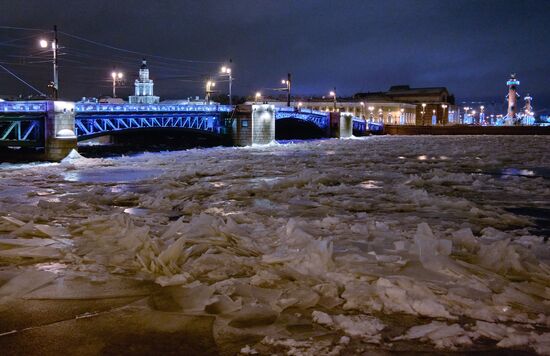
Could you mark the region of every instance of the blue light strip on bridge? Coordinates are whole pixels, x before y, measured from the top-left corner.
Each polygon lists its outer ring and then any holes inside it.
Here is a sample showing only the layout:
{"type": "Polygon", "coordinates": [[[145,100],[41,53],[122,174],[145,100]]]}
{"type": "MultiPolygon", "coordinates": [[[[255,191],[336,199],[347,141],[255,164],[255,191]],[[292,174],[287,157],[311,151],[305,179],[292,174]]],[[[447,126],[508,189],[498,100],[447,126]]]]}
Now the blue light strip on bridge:
{"type": "Polygon", "coordinates": [[[233,110],[232,106],[227,105],[203,104],[180,104],[176,105],[168,104],[111,104],[85,103],[76,103],[75,108],[76,113],[103,112],[230,112],[233,110]]]}
{"type": "Polygon", "coordinates": [[[2,101],[0,104],[0,113],[5,112],[10,113],[19,112],[28,112],[43,113],[47,111],[47,102],[43,101],[2,101]]]}
{"type": "MultiPolygon", "coordinates": [[[[104,112],[231,112],[234,108],[228,105],[204,104],[181,104],[177,105],[167,104],[149,104],[145,105],[131,104],[111,104],[89,103],[75,103],[75,109],[76,113],[104,112]]],[[[48,111],[48,101],[4,101],[0,103],[0,113],[5,112],[9,113],[20,112],[33,112],[38,113],[48,111]]]]}

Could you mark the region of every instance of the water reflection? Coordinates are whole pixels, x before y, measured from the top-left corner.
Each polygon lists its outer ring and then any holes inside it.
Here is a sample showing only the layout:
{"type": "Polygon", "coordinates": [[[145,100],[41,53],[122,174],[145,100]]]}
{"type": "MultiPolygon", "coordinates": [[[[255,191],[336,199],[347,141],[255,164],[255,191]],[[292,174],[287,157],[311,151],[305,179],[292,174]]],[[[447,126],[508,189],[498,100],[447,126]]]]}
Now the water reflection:
{"type": "Polygon", "coordinates": [[[100,183],[124,183],[150,179],[158,177],[163,171],[159,169],[147,169],[125,168],[103,168],[94,170],[90,169],[74,171],[70,171],[63,173],[63,176],[66,181],[77,182],[100,183]]]}

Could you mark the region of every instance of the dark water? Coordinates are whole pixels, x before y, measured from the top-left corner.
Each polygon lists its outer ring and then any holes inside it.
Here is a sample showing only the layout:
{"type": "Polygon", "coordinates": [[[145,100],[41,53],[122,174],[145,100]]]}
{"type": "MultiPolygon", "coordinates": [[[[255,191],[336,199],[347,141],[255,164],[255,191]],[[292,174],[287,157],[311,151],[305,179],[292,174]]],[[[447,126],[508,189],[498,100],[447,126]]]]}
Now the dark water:
{"type": "Polygon", "coordinates": [[[543,236],[546,242],[550,237],[550,208],[536,207],[532,207],[526,206],[524,207],[514,207],[506,208],[504,209],[514,214],[519,215],[525,216],[531,219],[535,225],[535,226],[528,230],[535,235],[543,236]]]}

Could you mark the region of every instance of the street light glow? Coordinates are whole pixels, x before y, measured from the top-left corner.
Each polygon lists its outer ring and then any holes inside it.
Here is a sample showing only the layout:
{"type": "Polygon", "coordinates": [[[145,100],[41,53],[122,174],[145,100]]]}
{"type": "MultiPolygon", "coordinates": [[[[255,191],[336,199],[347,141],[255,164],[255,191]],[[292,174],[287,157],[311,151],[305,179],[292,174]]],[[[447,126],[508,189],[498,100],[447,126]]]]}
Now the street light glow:
{"type": "Polygon", "coordinates": [[[330,91],[329,95],[333,97],[335,97],[335,95],[336,95],[334,91],[330,91]]]}
{"type": "Polygon", "coordinates": [[[47,48],[48,46],[48,41],[47,41],[43,39],[39,41],[40,47],[43,48],[47,48]]]}

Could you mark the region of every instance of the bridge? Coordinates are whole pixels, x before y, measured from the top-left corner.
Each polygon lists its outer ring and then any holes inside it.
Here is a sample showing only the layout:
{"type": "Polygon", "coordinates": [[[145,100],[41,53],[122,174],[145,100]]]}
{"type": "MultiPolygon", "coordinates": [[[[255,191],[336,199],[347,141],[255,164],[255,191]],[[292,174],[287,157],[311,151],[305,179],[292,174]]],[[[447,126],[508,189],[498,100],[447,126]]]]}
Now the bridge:
{"type": "Polygon", "coordinates": [[[177,105],[155,104],[146,105],[122,104],[77,103],[75,107],[75,134],[78,140],[83,140],[112,133],[116,131],[149,128],[161,128],[184,129],[211,132],[217,134],[225,134],[225,124],[224,119],[229,116],[233,110],[232,106],[222,105],[203,105],[197,104],[177,105]]]}
{"type": "Polygon", "coordinates": [[[72,149],[77,147],[77,142],[104,135],[111,135],[124,131],[147,129],[191,130],[199,134],[229,135],[234,145],[265,144],[275,140],[275,121],[282,119],[300,120],[315,125],[328,137],[348,137],[353,134],[360,135],[377,128],[361,119],[346,113],[333,113],[288,107],[276,107],[272,105],[257,105],[235,106],[196,103],[180,104],[116,104],[78,103],[59,101],[0,101],[0,146],[17,147],[29,147],[43,149],[45,160],[61,160],[72,149]]]}

